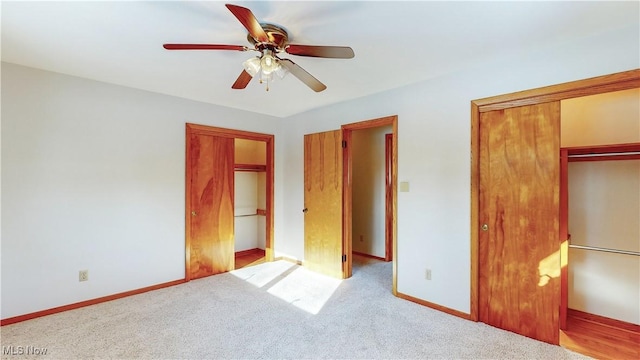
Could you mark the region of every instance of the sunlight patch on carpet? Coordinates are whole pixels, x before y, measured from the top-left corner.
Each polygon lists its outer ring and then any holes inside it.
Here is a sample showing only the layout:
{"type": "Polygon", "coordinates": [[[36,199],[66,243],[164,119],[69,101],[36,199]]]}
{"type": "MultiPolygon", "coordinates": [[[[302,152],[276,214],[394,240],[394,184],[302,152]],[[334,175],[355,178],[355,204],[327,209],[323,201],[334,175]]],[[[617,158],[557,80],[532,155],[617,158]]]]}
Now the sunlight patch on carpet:
{"type": "Polygon", "coordinates": [[[333,278],[306,270],[308,269],[300,267],[271,287],[268,292],[297,307],[312,314],[317,314],[329,299],[343,280],[333,278]]]}
{"type": "Polygon", "coordinates": [[[269,262],[236,270],[230,271],[231,274],[247,282],[260,288],[271,282],[279,276],[283,274],[296,265],[285,261],[277,261],[273,262],[269,262]]]}

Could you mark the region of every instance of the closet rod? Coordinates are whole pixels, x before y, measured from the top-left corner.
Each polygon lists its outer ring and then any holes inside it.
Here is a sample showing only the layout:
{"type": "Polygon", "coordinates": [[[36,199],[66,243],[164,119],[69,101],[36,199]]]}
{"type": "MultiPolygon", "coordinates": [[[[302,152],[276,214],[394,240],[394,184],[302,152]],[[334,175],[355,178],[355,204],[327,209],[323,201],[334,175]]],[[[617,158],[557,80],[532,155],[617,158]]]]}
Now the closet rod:
{"type": "Polygon", "coordinates": [[[235,215],[234,217],[238,218],[239,217],[247,217],[256,216],[259,214],[247,214],[243,215],[235,215]]]}
{"type": "Polygon", "coordinates": [[[568,158],[576,158],[591,157],[612,156],[623,156],[640,155],[640,152],[618,152],[614,153],[607,153],[587,154],[580,154],[568,155],[568,158]]]}
{"type": "Polygon", "coordinates": [[[590,250],[606,252],[636,256],[640,256],[640,252],[630,251],[625,250],[613,249],[597,247],[585,246],[579,245],[569,244],[569,248],[573,248],[586,250],[590,250]]]}

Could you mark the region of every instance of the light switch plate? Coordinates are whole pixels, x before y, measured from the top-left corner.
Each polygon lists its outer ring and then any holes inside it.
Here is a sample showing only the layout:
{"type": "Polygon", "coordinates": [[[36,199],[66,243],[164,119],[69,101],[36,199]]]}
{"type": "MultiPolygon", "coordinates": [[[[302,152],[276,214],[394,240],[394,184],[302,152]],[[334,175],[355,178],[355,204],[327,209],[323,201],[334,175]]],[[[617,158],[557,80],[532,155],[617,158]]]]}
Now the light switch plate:
{"type": "Polygon", "coordinates": [[[409,192],[409,182],[405,181],[404,182],[400,182],[400,187],[399,191],[402,192],[409,192]]]}

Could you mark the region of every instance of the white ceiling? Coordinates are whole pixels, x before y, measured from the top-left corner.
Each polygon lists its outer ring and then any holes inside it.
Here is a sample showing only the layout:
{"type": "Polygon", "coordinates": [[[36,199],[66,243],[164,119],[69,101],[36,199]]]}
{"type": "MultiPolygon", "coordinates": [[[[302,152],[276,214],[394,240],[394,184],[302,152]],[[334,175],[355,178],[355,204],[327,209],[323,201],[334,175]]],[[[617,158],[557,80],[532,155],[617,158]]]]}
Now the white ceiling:
{"type": "Polygon", "coordinates": [[[202,43],[248,45],[245,29],[220,1],[108,1],[46,2],[2,1],[2,61],[18,64],[274,116],[285,117],[319,107],[411,84],[510,54],[527,52],[551,42],[561,44],[582,37],[624,26],[640,26],[640,2],[578,2],[562,1],[542,2],[372,1],[285,1],[231,2],[250,8],[259,21],[280,24],[290,32],[290,43],[313,45],[351,46],[356,54],[354,59],[323,59],[286,55],[328,86],[327,90],[316,94],[292,75],[273,83],[269,92],[254,79],[244,90],[232,90],[231,86],[242,70],[242,61],[254,56],[254,52],[222,51],[167,51],[162,48],[162,43],[202,43]]]}

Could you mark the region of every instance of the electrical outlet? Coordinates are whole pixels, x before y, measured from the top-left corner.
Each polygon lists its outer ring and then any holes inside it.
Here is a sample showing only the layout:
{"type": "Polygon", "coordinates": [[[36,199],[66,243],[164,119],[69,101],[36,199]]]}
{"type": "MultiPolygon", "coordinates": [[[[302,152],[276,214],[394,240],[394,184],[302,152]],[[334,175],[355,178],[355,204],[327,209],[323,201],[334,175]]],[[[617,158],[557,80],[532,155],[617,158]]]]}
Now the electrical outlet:
{"type": "Polygon", "coordinates": [[[425,274],[425,279],[427,280],[431,280],[431,269],[426,269],[425,274]]]}
{"type": "Polygon", "coordinates": [[[88,270],[80,270],[79,273],[79,280],[80,282],[84,281],[88,281],[88,270]]]}
{"type": "Polygon", "coordinates": [[[363,235],[360,235],[359,239],[361,243],[362,241],[363,243],[363,235]]]}

